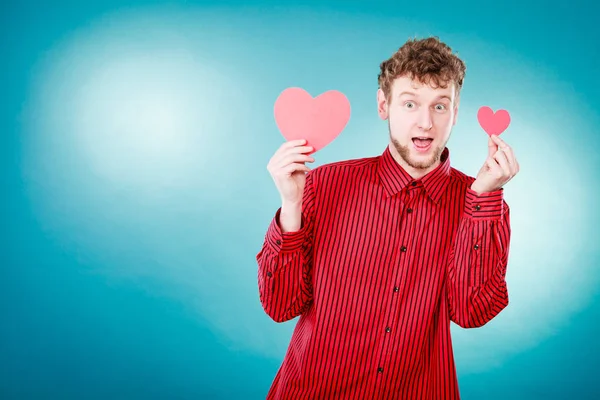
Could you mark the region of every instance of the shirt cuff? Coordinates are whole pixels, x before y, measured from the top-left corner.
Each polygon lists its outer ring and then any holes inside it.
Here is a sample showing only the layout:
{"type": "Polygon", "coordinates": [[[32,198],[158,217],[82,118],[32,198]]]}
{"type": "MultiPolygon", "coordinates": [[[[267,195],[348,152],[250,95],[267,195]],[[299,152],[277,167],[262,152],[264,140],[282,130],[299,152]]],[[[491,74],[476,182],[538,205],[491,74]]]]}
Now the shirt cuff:
{"type": "Polygon", "coordinates": [[[306,222],[304,219],[304,215],[302,215],[301,228],[296,231],[283,233],[279,224],[279,221],[281,210],[280,206],[272,220],[267,231],[267,241],[271,248],[275,253],[284,252],[293,252],[302,249],[306,228],[306,222]]]}
{"type": "Polygon", "coordinates": [[[464,212],[467,217],[477,220],[482,219],[500,219],[503,215],[504,211],[503,188],[498,190],[479,194],[469,187],[466,192],[464,212]]]}

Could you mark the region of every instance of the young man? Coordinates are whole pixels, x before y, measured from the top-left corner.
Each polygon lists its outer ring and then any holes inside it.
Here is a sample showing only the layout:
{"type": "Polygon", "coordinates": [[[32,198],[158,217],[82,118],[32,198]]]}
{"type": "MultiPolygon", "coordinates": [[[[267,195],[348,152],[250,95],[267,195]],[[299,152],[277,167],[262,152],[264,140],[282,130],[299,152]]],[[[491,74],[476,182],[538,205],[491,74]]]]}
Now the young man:
{"type": "Polygon", "coordinates": [[[377,97],[379,116],[388,121],[390,143],[380,156],[336,162],[311,169],[303,163],[315,161],[309,154],[313,150],[301,141],[284,142],[267,165],[281,196],[282,204],[273,217],[257,259],[260,300],[266,313],[278,323],[300,316],[292,336],[290,346],[266,399],[460,399],[450,334],[450,321],[464,328],[480,327],[500,313],[508,304],[506,274],[510,235],[509,208],[503,198],[503,187],[520,169],[511,147],[497,137],[489,138],[487,159],[475,179],[451,167],[447,142],[458,114],[459,98],[466,67],[447,45],[434,38],[407,41],[391,58],[381,64],[377,97]]]}

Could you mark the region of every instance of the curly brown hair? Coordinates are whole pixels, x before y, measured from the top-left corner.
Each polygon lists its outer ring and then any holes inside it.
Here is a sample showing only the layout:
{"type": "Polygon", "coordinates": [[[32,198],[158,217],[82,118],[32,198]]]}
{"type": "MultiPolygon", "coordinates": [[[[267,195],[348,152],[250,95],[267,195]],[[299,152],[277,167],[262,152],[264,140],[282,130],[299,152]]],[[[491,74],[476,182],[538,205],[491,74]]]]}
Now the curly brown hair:
{"type": "Polygon", "coordinates": [[[380,64],[380,72],[378,76],[378,83],[389,103],[392,85],[395,79],[401,76],[407,76],[411,79],[435,88],[439,87],[446,88],[450,82],[454,82],[457,97],[462,87],[466,71],[465,63],[456,55],[452,53],[452,49],[446,44],[440,41],[438,37],[434,36],[422,39],[411,38],[388,59],[380,64]]]}

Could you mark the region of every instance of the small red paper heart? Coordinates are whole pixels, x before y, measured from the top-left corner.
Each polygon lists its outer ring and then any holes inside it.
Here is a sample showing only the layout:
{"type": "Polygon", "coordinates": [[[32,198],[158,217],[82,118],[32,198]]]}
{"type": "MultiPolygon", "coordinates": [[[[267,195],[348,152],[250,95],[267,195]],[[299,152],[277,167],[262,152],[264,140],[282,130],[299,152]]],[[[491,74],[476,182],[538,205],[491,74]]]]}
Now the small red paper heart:
{"type": "Polygon", "coordinates": [[[328,91],[314,98],[302,88],[293,87],[284,90],[277,99],[274,106],[274,114],[277,126],[286,140],[307,139],[307,145],[315,148],[312,153],[321,149],[329,144],[342,132],[349,120],[351,110],[349,101],[344,94],[335,90],[328,91]]]}
{"type": "Polygon", "coordinates": [[[507,110],[498,110],[495,114],[490,107],[484,106],[479,109],[477,116],[479,122],[481,126],[486,132],[489,135],[499,135],[506,130],[510,123],[510,116],[507,110]]]}

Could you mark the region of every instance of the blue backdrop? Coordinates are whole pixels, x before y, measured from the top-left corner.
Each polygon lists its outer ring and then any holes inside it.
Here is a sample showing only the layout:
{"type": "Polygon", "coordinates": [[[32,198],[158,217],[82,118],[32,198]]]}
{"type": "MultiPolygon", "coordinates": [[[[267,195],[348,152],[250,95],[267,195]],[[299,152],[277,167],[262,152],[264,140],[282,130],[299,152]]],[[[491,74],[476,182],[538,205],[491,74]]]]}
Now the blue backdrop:
{"type": "Polygon", "coordinates": [[[600,396],[597,386],[600,324],[600,248],[597,237],[600,157],[597,149],[600,118],[595,101],[600,89],[598,8],[589,1],[559,2],[553,5],[511,1],[488,6],[479,2],[431,3],[326,1],[311,2],[163,2],[143,1],[4,2],[0,9],[0,141],[1,222],[0,227],[0,398],[11,399],[203,398],[210,399],[263,399],[284,356],[295,321],[277,325],[264,314],[258,299],[256,254],[280,199],[265,165],[283,140],[273,120],[273,101],[288,86],[302,86],[314,96],[332,88],[344,92],[352,104],[352,119],[338,139],[317,154],[315,166],[339,160],[381,154],[388,141],[387,124],[376,116],[376,94],[379,65],[410,37],[438,36],[463,57],[468,67],[458,120],[449,143],[453,166],[474,177],[487,155],[487,138],[475,119],[479,106],[508,109],[513,121],[502,137],[514,148],[522,170],[506,187],[505,196],[511,207],[513,232],[508,271],[510,306],[488,325],[471,331],[452,326],[460,387],[464,399],[591,399],[600,396]]]}

